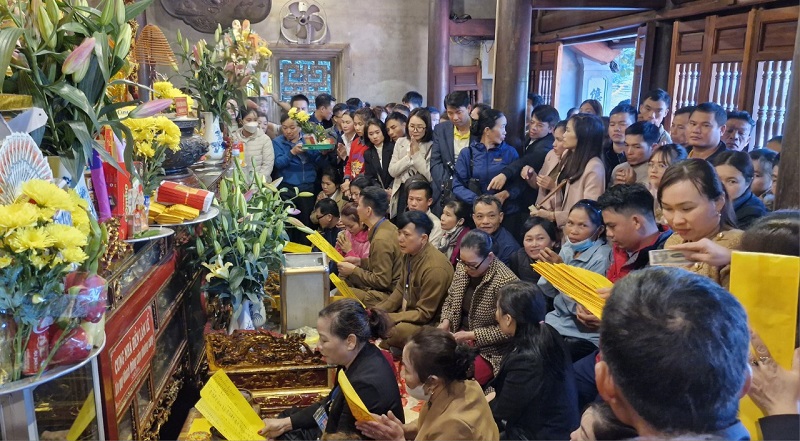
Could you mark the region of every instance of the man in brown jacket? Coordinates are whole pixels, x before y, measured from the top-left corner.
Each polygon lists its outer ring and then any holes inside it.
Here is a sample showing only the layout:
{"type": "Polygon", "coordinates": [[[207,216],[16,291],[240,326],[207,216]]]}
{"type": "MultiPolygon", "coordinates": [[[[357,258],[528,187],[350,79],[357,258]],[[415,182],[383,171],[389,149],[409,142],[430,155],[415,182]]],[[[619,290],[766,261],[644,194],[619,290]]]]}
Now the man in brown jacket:
{"type": "Polygon", "coordinates": [[[346,261],[338,264],[339,275],[346,276],[346,282],[353,288],[354,294],[368,307],[374,306],[388,297],[400,279],[402,256],[398,244],[398,229],[384,217],[388,210],[389,202],[385,191],[377,187],[368,187],[361,190],[357,210],[360,220],[369,227],[368,234],[370,245],[370,256],[366,259],[360,259],[349,256],[346,261]]]}
{"type": "Polygon", "coordinates": [[[418,211],[409,211],[400,215],[397,220],[399,246],[403,256],[400,279],[391,295],[375,307],[389,311],[389,317],[396,323],[384,345],[402,349],[408,339],[423,326],[437,324],[441,307],[453,277],[453,267],[446,256],[429,243],[429,238],[433,225],[426,213],[418,211]]]}

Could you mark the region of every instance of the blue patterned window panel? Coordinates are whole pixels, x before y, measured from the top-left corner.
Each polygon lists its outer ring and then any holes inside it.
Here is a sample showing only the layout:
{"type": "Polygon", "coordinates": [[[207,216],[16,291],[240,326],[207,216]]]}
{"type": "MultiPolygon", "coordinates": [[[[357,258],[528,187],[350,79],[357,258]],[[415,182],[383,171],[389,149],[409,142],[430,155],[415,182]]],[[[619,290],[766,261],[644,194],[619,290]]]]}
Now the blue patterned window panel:
{"type": "Polygon", "coordinates": [[[278,80],[278,89],[281,101],[288,103],[293,95],[304,94],[309,98],[309,110],[315,110],[314,99],[318,94],[325,93],[332,94],[333,84],[333,62],[329,59],[303,59],[281,58],[278,62],[279,75],[278,80]]]}

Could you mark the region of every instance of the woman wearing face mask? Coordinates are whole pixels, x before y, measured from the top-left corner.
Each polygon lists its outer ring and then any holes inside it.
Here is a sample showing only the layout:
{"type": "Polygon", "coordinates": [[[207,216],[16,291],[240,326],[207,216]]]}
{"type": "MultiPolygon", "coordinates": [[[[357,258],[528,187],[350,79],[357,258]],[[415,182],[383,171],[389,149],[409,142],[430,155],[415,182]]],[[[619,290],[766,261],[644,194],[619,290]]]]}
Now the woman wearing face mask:
{"type": "Polygon", "coordinates": [[[260,129],[258,119],[263,116],[255,109],[249,109],[245,107],[241,109],[240,113],[239,122],[241,128],[233,132],[231,136],[234,143],[240,142],[244,145],[245,167],[247,173],[254,167],[260,176],[266,178],[267,182],[271,182],[271,176],[275,161],[275,157],[272,140],[268,137],[264,131],[260,129]]]}
{"type": "Polygon", "coordinates": [[[473,230],[466,234],[461,242],[458,262],[451,285],[442,307],[440,329],[452,332],[457,341],[477,346],[479,354],[475,359],[475,379],[482,385],[488,384],[499,368],[503,357],[511,349],[509,336],[502,333],[494,315],[497,299],[497,293],[502,286],[519,279],[492,252],[493,240],[488,234],[480,230],[473,230]]]}
{"type": "Polygon", "coordinates": [[[386,190],[390,190],[393,183],[393,179],[389,172],[389,165],[393,156],[394,147],[395,143],[390,139],[385,126],[380,120],[373,118],[365,124],[365,143],[368,148],[365,154],[365,175],[373,185],[377,185],[386,190]]]}
{"type": "Polygon", "coordinates": [[[661,225],[666,224],[660,205],[657,199],[657,193],[663,176],[666,169],[674,163],[686,159],[688,155],[684,147],[678,144],[667,144],[654,151],[648,164],[648,189],[654,198],[654,212],[656,221],[661,225]]]}
{"type": "Polygon", "coordinates": [[[352,202],[345,205],[341,211],[340,221],[342,230],[337,237],[336,249],[345,257],[354,257],[362,260],[369,257],[370,245],[368,238],[368,230],[365,224],[360,221],[357,210],[357,203],[352,202]]]}
{"type": "MultiPolygon", "coordinates": [[[[403,409],[395,375],[392,368],[381,352],[370,340],[377,338],[385,338],[390,325],[388,317],[383,311],[366,309],[353,299],[343,299],[332,303],[319,312],[317,327],[320,337],[317,349],[328,364],[335,365],[343,371],[368,410],[377,414],[392,413],[403,421],[403,409]]],[[[264,418],[265,427],[258,432],[271,439],[295,430],[290,439],[318,439],[322,434],[342,432],[357,433],[356,422],[337,383],[331,393],[320,401],[305,408],[284,411],[279,418],[264,418]],[[320,416],[327,418],[326,426],[317,422],[320,416]]]]}
{"type": "Polygon", "coordinates": [[[408,120],[408,136],[400,138],[396,141],[394,151],[387,171],[394,179],[391,189],[392,195],[390,206],[390,218],[392,219],[406,210],[408,194],[404,184],[414,179],[424,179],[431,182],[430,163],[431,149],[433,133],[429,111],[423,107],[412,110],[408,120]]]}
{"type": "Polygon", "coordinates": [[[757,219],[768,213],[763,202],[750,190],[754,177],[754,169],[752,161],[746,152],[729,150],[721,153],[715,157],[712,161],[717,173],[725,188],[728,197],[732,202],[737,225],[740,229],[745,230],[757,219]]]}
{"type": "MultiPolygon", "coordinates": [[[[742,231],[737,229],[731,202],[726,195],[725,190],[714,169],[707,161],[695,158],[682,161],[671,165],[665,172],[658,191],[658,200],[661,205],[665,219],[674,233],[665,244],[665,249],[676,245],[708,239],[728,249],[737,249],[741,241],[742,231]]],[[[728,290],[729,284],[729,265],[720,267],[703,262],[697,262],[685,268],[690,271],[707,276],[728,290]]]]}
{"type": "Polygon", "coordinates": [[[554,223],[538,217],[531,217],[526,220],[523,227],[524,234],[522,248],[517,251],[513,256],[510,262],[509,267],[521,280],[532,283],[537,283],[541,276],[533,270],[531,265],[540,259],[540,254],[546,247],[556,251],[559,249],[558,234],[558,229],[554,223]]]}
{"type": "MultiPolygon", "coordinates": [[[[581,200],[576,203],[569,212],[564,231],[566,241],[562,246],[560,253],[556,254],[551,248],[545,248],[538,259],[552,263],[563,263],[582,268],[605,275],[611,263],[613,249],[607,244],[603,235],[604,227],[602,215],[596,201],[590,200],[581,200]]],[[[545,279],[541,278],[538,283],[544,294],[552,298],[554,310],[547,314],[545,321],[556,329],[564,338],[573,361],[579,360],[597,349],[599,341],[599,334],[596,326],[583,320],[579,314],[583,313],[582,307],[557,289],[545,279]]]]}
{"type": "Polygon", "coordinates": [[[440,244],[435,244],[439,250],[446,255],[455,268],[460,254],[460,248],[461,242],[470,229],[466,224],[471,210],[469,206],[463,202],[458,200],[451,200],[444,206],[441,218],[441,227],[443,231],[443,235],[440,244]]]}
{"type": "Polygon", "coordinates": [[[513,337],[514,349],[504,359],[497,377],[491,382],[497,394],[490,403],[493,415],[500,429],[504,430],[503,439],[514,440],[541,439],[545,440],[566,439],[579,422],[578,400],[572,364],[562,338],[552,327],[543,322],[546,313],[540,290],[534,285],[524,282],[512,282],[500,289],[495,316],[502,332],[513,337]]]}
{"type": "Polygon", "coordinates": [[[595,115],[579,114],[569,118],[562,139],[562,145],[566,151],[562,158],[563,165],[556,174],[556,178],[552,179],[548,175],[539,185],[539,195],[537,199],[537,206],[542,205],[542,209],[535,208],[531,210],[530,215],[544,218],[554,222],[562,229],[566,223],[570,208],[582,199],[596,200],[605,191],[606,179],[605,168],[601,158],[603,136],[606,132],[602,120],[595,115]],[[556,194],[544,201],[555,190],[556,194]]]}
{"type": "Polygon", "coordinates": [[[479,440],[494,441],[499,440],[499,434],[488,404],[478,383],[470,379],[474,351],[466,345],[458,343],[448,332],[433,328],[424,328],[413,336],[403,349],[403,374],[409,394],[417,399],[429,401],[427,405],[422,406],[418,420],[404,425],[392,414],[374,415],[375,421],[355,423],[363,434],[371,439],[390,440],[479,440]]]}

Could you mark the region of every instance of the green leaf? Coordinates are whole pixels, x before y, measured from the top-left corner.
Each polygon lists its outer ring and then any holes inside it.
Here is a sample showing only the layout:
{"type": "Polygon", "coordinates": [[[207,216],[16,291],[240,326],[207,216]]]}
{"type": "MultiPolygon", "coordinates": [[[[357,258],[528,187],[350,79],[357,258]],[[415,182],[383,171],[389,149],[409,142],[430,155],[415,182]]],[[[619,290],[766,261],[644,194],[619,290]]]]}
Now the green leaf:
{"type": "Polygon", "coordinates": [[[59,27],[60,31],[68,32],[72,32],[76,34],[80,34],[86,36],[91,35],[90,31],[84,26],[77,22],[70,21],[65,23],[59,27]]]}
{"type": "Polygon", "coordinates": [[[16,46],[16,44],[23,32],[23,29],[10,27],[8,28],[0,29],[0,90],[2,90],[3,83],[5,78],[5,74],[9,65],[13,52],[16,46]]]}
{"type": "Polygon", "coordinates": [[[101,71],[103,75],[104,83],[108,83],[110,76],[108,62],[110,50],[108,40],[107,34],[99,32],[96,32],[92,35],[95,39],[95,53],[101,71]]]}
{"type": "Polygon", "coordinates": [[[121,172],[126,173],[111,156],[89,133],[84,122],[80,121],[70,121],[69,124],[76,136],[83,146],[83,156],[88,159],[92,157],[92,150],[97,151],[103,161],[113,165],[117,169],[121,172]]]}
{"type": "Polygon", "coordinates": [[[52,85],[46,86],[47,90],[61,97],[76,107],[88,116],[96,127],[100,126],[93,108],[90,104],[85,94],[80,90],[71,85],[68,84],[64,81],[60,81],[52,85]]]}
{"type": "Polygon", "coordinates": [[[130,106],[135,106],[137,103],[134,101],[128,101],[126,102],[112,103],[101,108],[99,115],[100,118],[109,117],[110,114],[113,119],[117,119],[116,114],[111,115],[114,112],[122,108],[130,106]]]}
{"type": "Polygon", "coordinates": [[[240,287],[245,275],[245,271],[242,268],[236,267],[231,269],[229,279],[229,284],[232,290],[236,290],[240,287]]]}
{"type": "Polygon", "coordinates": [[[129,21],[136,18],[145,11],[147,7],[151,4],[153,0],[142,0],[129,5],[125,5],[125,21],[129,21]]]}

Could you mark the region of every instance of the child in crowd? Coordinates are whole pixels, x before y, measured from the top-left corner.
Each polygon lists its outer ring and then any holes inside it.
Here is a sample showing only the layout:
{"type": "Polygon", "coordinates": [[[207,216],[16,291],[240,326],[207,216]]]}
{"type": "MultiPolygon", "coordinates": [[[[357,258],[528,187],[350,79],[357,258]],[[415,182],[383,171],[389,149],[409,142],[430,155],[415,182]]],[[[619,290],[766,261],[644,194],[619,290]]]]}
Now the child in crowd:
{"type": "Polygon", "coordinates": [[[754,170],[754,176],[751,187],[752,192],[761,199],[768,211],[773,211],[775,196],[773,190],[774,187],[772,177],[775,161],[778,154],[771,150],[765,149],[760,149],[749,152],[753,164],[754,170]]]}
{"type": "Polygon", "coordinates": [[[651,157],[648,166],[648,189],[654,197],[655,201],[654,211],[656,220],[660,225],[666,225],[666,221],[663,216],[662,210],[657,198],[658,189],[665,171],[671,164],[686,159],[688,155],[684,147],[678,144],[666,144],[655,151],[651,157]]]}
{"type": "Polygon", "coordinates": [[[368,238],[367,226],[360,221],[357,210],[357,203],[346,203],[341,211],[340,222],[340,227],[342,231],[337,236],[335,247],[345,258],[352,257],[360,259],[365,259],[369,256],[370,246],[368,238]]]}

